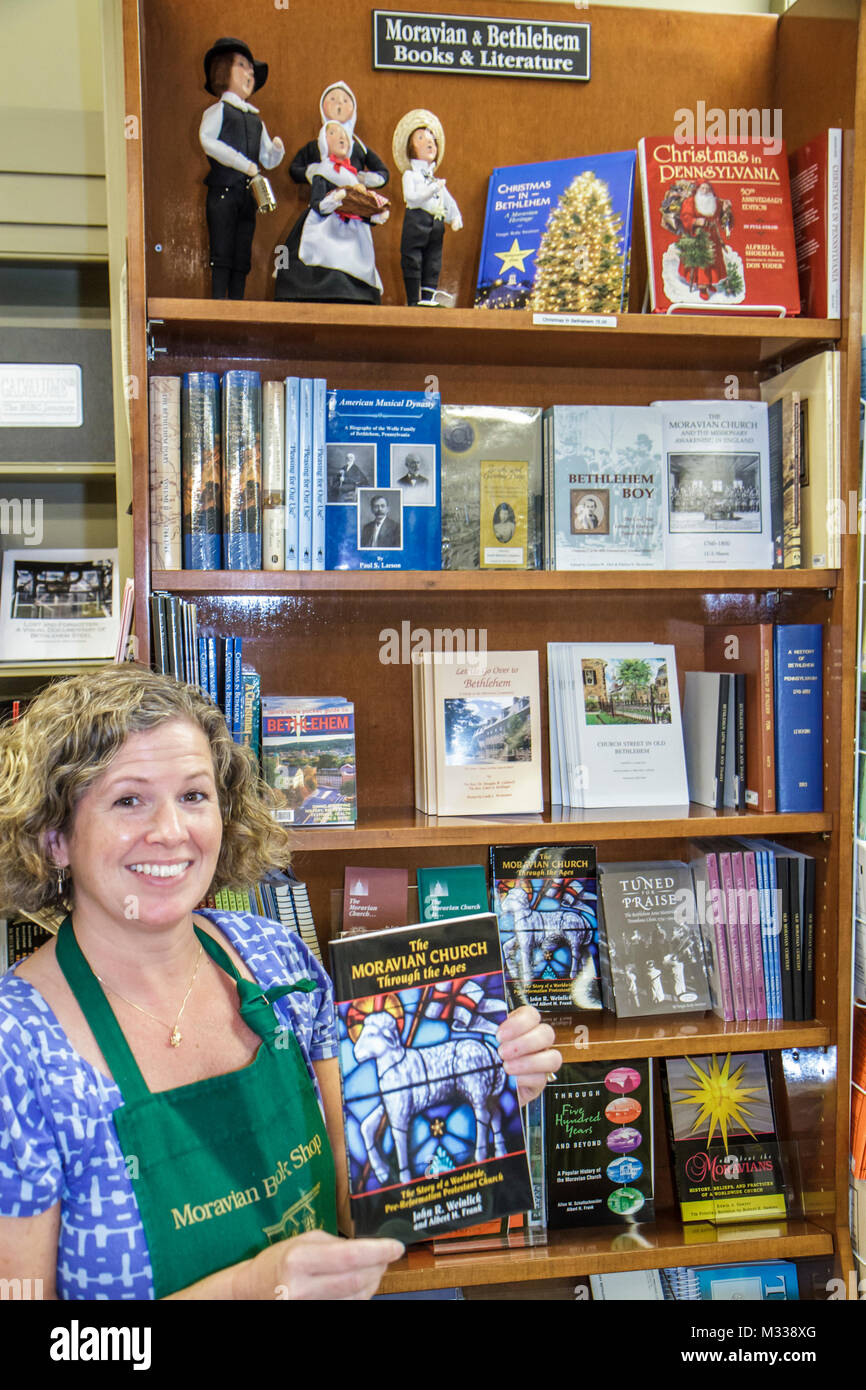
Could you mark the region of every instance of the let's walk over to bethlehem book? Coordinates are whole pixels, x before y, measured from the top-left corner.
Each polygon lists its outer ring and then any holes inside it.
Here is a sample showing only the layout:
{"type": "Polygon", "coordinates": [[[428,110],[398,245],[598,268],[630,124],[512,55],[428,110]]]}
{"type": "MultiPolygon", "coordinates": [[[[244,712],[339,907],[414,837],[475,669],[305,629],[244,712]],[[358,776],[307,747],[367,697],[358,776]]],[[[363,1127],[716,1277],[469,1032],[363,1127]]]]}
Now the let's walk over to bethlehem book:
{"type": "Polygon", "coordinates": [[[530,1209],[534,1204],[516,1082],[505,1074],[494,1037],[507,1012],[496,919],[490,913],[341,938],[331,943],[351,1206],[356,1235],[389,1235],[407,1243],[530,1209]]]}

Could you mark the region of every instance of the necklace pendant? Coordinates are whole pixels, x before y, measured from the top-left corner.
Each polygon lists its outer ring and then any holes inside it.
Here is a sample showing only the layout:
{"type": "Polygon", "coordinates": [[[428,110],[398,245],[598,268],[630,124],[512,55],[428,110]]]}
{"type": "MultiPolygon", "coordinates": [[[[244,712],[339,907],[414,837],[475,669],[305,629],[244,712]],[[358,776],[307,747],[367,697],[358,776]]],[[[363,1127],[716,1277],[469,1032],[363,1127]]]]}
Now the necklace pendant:
{"type": "Polygon", "coordinates": [[[178,1047],[182,1040],[182,1035],[177,1025],[176,1024],[170,1035],[170,1045],[173,1047],[178,1047]]]}

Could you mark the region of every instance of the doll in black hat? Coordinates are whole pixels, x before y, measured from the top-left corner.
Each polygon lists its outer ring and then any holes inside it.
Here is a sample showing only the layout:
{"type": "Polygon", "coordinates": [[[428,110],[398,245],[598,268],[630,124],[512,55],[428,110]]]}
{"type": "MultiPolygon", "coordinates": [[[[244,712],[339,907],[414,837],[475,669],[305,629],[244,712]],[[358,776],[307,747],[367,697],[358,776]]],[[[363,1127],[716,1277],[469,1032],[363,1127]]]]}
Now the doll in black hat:
{"type": "Polygon", "coordinates": [[[204,181],[208,188],[206,210],[209,235],[213,298],[242,299],[249,270],[256,219],[256,203],[249,189],[249,180],[263,169],[274,169],[284,157],[285,147],[280,138],[271,139],[250,96],[264,85],[268,72],[267,64],[255,61],[248,46],[237,38],[219,38],[204,57],[205,90],[219,99],[203,113],[199,133],[200,141],[210,163],[210,172],[204,181]]]}

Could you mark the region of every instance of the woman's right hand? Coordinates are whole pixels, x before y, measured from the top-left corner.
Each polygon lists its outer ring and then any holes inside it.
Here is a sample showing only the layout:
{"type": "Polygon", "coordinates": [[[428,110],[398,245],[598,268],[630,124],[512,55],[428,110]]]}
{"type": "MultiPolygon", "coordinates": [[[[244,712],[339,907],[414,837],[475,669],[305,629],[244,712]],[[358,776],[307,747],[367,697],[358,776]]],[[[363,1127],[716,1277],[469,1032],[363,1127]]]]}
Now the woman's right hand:
{"type": "Polygon", "coordinates": [[[404,1255],[404,1247],[399,1241],[387,1238],[342,1239],[320,1230],[314,1230],[270,1246],[236,1269],[234,1297],[241,1300],[362,1300],[371,1298],[376,1292],[387,1265],[404,1255]]]}

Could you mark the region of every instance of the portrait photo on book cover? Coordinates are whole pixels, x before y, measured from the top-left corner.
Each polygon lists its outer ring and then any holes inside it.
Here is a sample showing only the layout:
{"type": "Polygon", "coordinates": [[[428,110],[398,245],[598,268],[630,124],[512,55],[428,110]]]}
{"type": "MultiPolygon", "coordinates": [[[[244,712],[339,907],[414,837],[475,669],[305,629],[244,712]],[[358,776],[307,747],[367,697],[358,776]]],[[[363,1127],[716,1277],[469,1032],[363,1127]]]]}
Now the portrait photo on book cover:
{"type": "Polygon", "coordinates": [[[392,487],[398,487],[402,490],[406,504],[425,506],[434,506],[436,502],[436,449],[434,444],[413,444],[392,443],[390,447],[390,481],[392,487]]]}
{"type": "Polygon", "coordinates": [[[762,508],[760,471],[761,457],[758,452],[746,453],[717,451],[709,453],[688,452],[668,454],[669,529],[673,533],[705,532],[720,533],[760,533],[762,508]]]}
{"type": "Polygon", "coordinates": [[[531,761],[531,697],[519,696],[464,698],[446,698],[443,702],[445,737],[445,764],[452,766],[461,766],[531,761]]]}
{"type": "Polygon", "coordinates": [[[492,519],[492,529],[497,541],[503,544],[510,542],[514,535],[517,524],[516,515],[511,505],[505,502],[500,502],[495,508],[492,519]]]}
{"type": "Polygon", "coordinates": [[[400,488],[357,488],[358,549],[401,549],[403,544],[402,494],[400,488]]]}
{"type": "Polygon", "coordinates": [[[570,490],[571,533],[603,535],[610,533],[609,489],[584,490],[575,488],[570,490]]]}
{"type": "Polygon", "coordinates": [[[375,443],[358,444],[328,443],[327,449],[326,467],[327,471],[327,502],[351,505],[356,504],[357,488],[372,486],[375,480],[375,443]]]}

